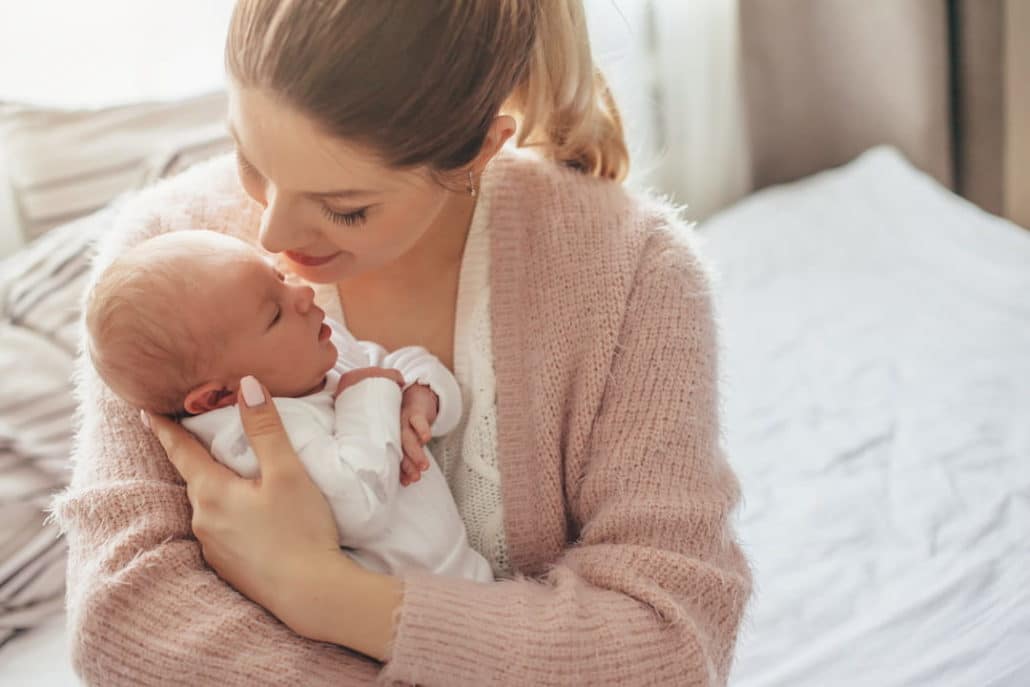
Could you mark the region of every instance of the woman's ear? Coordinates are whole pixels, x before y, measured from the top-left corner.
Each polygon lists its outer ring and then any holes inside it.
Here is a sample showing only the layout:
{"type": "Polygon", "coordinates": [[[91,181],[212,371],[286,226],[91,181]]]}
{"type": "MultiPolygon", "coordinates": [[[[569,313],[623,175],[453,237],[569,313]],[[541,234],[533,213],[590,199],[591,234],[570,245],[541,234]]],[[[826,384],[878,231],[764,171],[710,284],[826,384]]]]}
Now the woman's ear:
{"type": "Polygon", "coordinates": [[[219,408],[234,405],[236,401],[236,392],[217,382],[208,382],[193,389],[188,393],[184,402],[184,409],[192,415],[198,415],[219,408]]]}
{"type": "Polygon", "coordinates": [[[511,115],[498,115],[492,122],[485,137],[480,151],[470,164],[473,173],[478,176],[485,168],[488,163],[501,149],[507,141],[516,133],[516,120],[511,115]]]}

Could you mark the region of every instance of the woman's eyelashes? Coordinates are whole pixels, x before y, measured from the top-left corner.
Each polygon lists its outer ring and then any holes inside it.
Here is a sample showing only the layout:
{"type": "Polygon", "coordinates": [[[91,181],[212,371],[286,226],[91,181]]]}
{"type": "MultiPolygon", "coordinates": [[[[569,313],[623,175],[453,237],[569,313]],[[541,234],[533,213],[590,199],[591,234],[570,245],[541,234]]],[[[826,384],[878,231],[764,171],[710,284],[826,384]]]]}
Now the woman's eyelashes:
{"type": "Polygon", "coordinates": [[[238,149],[236,155],[237,164],[239,169],[246,174],[256,174],[256,170],[242,154],[238,149]]]}
{"type": "MultiPolygon", "coordinates": [[[[333,223],[350,226],[364,223],[367,218],[368,207],[361,208],[357,210],[349,212],[339,212],[332,209],[327,206],[322,205],[321,209],[324,216],[333,223]]],[[[241,173],[247,176],[256,177],[260,176],[257,170],[237,149],[236,153],[237,163],[241,173]]]]}
{"type": "Polygon", "coordinates": [[[322,210],[327,219],[337,224],[350,225],[360,224],[365,222],[367,215],[368,207],[362,208],[358,210],[347,213],[336,212],[323,204],[322,210]]]}
{"type": "Polygon", "coordinates": [[[276,305],[275,313],[269,325],[269,330],[273,327],[280,321],[282,312],[280,305],[276,305]]]}

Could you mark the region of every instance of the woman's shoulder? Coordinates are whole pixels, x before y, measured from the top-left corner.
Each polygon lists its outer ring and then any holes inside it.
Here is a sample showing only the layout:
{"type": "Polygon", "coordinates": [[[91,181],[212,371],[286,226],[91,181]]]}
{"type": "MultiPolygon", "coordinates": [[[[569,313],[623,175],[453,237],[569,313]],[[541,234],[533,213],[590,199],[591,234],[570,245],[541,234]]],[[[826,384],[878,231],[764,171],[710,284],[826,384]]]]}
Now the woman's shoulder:
{"type": "Polygon", "coordinates": [[[648,274],[669,269],[682,272],[699,285],[707,283],[709,270],[704,262],[694,226],[683,219],[682,208],[651,192],[631,189],[622,184],[590,176],[543,159],[532,152],[507,149],[498,158],[495,177],[491,181],[491,226],[501,225],[501,231],[517,236],[525,248],[521,252],[530,258],[526,267],[542,274],[574,274],[589,278],[590,283],[581,285],[588,289],[627,287],[648,274]]]}

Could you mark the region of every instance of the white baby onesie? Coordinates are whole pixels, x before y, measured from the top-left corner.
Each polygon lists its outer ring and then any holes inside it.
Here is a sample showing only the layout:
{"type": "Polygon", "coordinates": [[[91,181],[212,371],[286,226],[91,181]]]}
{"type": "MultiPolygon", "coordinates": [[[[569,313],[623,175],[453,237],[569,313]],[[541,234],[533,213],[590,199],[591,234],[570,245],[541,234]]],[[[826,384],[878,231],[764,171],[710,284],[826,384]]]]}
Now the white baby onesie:
{"type": "MultiPolygon", "coordinates": [[[[401,488],[399,479],[402,456],[399,413],[403,393],[394,381],[371,377],[348,388],[334,400],[332,396],[344,371],[371,366],[398,369],[408,385],[419,382],[430,387],[439,397],[439,412],[432,428],[434,437],[451,432],[461,418],[461,392],[452,374],[430,353],[421,347],[407,347],[389,354],[378,344],[358,341],[338,323],[327,320],[333,331],[332,340],[339,353],[336,366],[328,374],[324,390],[301,398],[274,397],[274,402],[292,444],[308,473],[329,501],[345,552],[367,569],[399,576],[409,569],[425,569],[438,574],[486,582],[494,580],[490,564],[468,544],[467,534],[442,470],[427,449],[430,466],[419,481],[401,488]]],[[[218,461],[245,478],[258,477],[259,465],[244,432],[237,407],[231,406],[184,419],[182,424],[202,441],[218,461]]]]}

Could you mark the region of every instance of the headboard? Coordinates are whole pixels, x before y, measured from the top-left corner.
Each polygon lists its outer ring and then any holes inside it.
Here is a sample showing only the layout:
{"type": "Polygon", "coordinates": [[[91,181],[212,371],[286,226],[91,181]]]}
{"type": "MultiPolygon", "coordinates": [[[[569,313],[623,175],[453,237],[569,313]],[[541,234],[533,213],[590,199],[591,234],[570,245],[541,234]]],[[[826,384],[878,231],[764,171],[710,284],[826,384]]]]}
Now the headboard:
{"type": "Polygon", "coordinates": [[[791,180],[846,162],[873,144],[888,143],[899,147],[916,165],[987,210],[1030,227],[1030,0],[787,0],[740,0],[741,59],[751,153],[751,171],[755,188],[791,180]]]}

